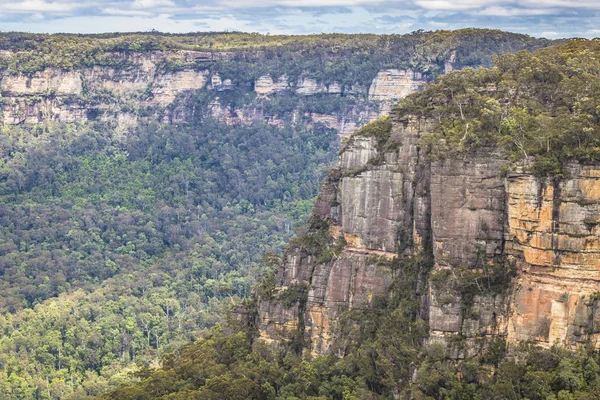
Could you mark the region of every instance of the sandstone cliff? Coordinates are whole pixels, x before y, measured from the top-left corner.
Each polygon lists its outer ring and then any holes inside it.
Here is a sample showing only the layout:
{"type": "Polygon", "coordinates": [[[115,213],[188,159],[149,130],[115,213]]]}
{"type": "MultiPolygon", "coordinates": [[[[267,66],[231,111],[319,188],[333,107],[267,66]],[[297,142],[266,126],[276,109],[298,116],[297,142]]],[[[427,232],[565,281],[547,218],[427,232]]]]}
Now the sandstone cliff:
{"type": "Polygon", "coordinates": [[[381,259],[391,259],[404,252],[413,255],[430,251],[433,256],[429,281],[425,289],[415,288],[421,298],[420,316],[429,324],[428,343],[444,343],[456,357],[475,355],[494,338],[504,338],[511,342],[532,341],[546,347],[557,343],[570,347],[589,342],[598,345],[600,322],[596,293],[600,292],[600,239],[597,227],[600,216],[600,168],[571,163],[565,179],[538,178],[521,167],[501,174],[507,158],[488,148],[469,156],[433,161],[423,155],[418,137],[429,128],[423,119],[393,117],[389,137],[384,142],[366,129],[351,137],[341,152],[337,165],[323,184],[313,211],[313,235],[325,229],[314,221],[326,221],[329,239],[337,248],[332,257],[319,259],[320,252],[292,243],[277,275],[275,293],[259,302],[258,326],[262,340],[286,342],[301,334],[313,355],[338,349],[340,315],[348,309],[368,307],[372,296],[385,291],[392,279],[391,272],[381,266],[381,259]],[[504,272],[505,282],[500,286],[488,277],[500,268],[504,272]],[[286,293],[291,289],[305,289],[290,302],[286,293]]]}
{"type": "MultiPolygon", "coordinates": [[[[280,126],[284,126],[284,118],[290,118],[277,111],[265,111],[265,107],[278,96],[296,96],[300,99],[318,95],[333,96],[350,96],[353,100],[351,105],[336,112],[324,113],[312,112],[302,116],[307,124],[322,124],[347,136],[363,125],[389,113],[392,102],[411,94],[425,81],[418,72],[391,70],[382,71],[369,82],[350,88],[343,87],[338,81],[326,84],[304,73],[294,83],[284,74],[274,79],[271,75],[264,75],[254,80],[252,88],[245,82],[221,76],[215,62],[235,62],[233,53],[224,52],[209,53],[198,51],[165,51],[160,52],[116,52],[111,56],[122,66],[106,65],[93,65],[74,70],[64,70],[54,67],[31,73],[18,73],[0,72],[0,82],[2,123],[6,125],[35,124],[50,121],[64,123],[85,122],[91,120],[116,121],[118,126],[124,128],[139,123],[139,119],[158,118],[183,124],[201,115],[210,116],[228,124],[248,124],[259,122],[280,126]],[[250,100],[233,107],[224,100],[222,93],[234,90],[239,97],[247,96],[250,100]],[[200,93],[209,93],[211,98],[200,110],[189,106],[189,101],[200,93]]],[[[12,53],[7,52],[3,56],[10,58],[12,53]]],[[[334,99],[330,103],[342,102],[334,99]]],[[[260,58],[260,53],[252,56],[260,58]]]]}

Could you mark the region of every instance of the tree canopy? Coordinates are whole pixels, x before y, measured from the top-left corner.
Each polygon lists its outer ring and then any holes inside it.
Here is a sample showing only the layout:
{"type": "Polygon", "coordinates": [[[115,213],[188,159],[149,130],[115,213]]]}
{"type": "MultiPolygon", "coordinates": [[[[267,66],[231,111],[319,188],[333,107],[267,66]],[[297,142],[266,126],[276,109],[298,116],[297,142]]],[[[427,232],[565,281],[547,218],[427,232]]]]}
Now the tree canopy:
{"type": "Polygon", "coordinates": [[[600,102],[600,42],[596,40],[574,40],[566,44],[554,46],[531,53],[525,51],[498,56],[494,67],[490,69],[469,69],[454,72],[425,87],[422,92],[401,101],[396,107],[395,112],[400,119],[410,115],[425,118],[431,125],[430,132],[424,135],[423,142],[434,158],[454,157],[484,148],[496,151],[503,150],[511,162],[509,166],[517,162],[533,163],[533,170],[540,174],[561,175],[567,162],[572,159],[585,163],[597,163],[600,159],[600,114],[597,106],[600,102]]]}

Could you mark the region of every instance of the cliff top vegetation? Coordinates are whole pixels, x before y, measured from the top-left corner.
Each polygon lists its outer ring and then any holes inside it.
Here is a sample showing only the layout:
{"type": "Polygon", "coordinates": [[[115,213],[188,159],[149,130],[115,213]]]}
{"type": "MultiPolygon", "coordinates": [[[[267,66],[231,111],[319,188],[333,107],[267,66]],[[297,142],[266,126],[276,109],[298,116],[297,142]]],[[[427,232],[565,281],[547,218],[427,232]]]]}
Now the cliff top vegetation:
{"type": "Polygon", "coordinates": [[[586,163],[600,162],[600,54],[600,41],[578,39],[567,43],[542,49],[532,53],[525,51],[498,56],[495,60],[495,66],[490,69],[473,69],[469,68],[440,77],[436,82],[426,86],[422,91],[400,101],[394,111],[396,118],[402,119],[409,115],[426,118],[430,123],[431,129],[423,137],[423,144],[429,148],[430,154],[434,159],[465,155],[477,149],[486,148],[503,149],[512,162],[527,162],[539,175],[562,175],[567,161],[574,160],[586,163]]]}
{"type": "MultiPolygon", "coordinates": [[[[68,70],[94,65],[109,65],[123,68],[128,65],[119,53],[189,50],[215,52],[225,51],[232,52],[242,59],[249,58],[248,51],[261,52],[261,64],[270,59],[287,59],[291,64],[310,57],[316,62],[302,66],[306,71],[315,72],[331,68],[334,59],[340,72],[358,73],[350,68],[350,64],[364,65],[365,60],[387,68],[413,68],[433,77],[443,71],[445,61],[450,59],[455,51],[456,68],[471,66],[491,66],[493,55],[522,49],[533,50],[553,44],[550,40],[495,30],[473,29],[465,29],[456,31],[414,32],[406,35],[340,34],[327,34],[300,36],[286,35],[266,35],[247,33],[210,33],[170,34],[155,32],[120,34],[85,35],[63,34],[35,34],[14,32],[0,33],[0,68],[12,73],[31,73],[52,67],[68,70]]],[[[187,64],[178,67],[194,68],[199,65],[187,64]]],[[[371,73],[370,69],[361,68],[366,73],[371,73]]],[[[274,75],[279,71],[269,70],[274,75]]]]}

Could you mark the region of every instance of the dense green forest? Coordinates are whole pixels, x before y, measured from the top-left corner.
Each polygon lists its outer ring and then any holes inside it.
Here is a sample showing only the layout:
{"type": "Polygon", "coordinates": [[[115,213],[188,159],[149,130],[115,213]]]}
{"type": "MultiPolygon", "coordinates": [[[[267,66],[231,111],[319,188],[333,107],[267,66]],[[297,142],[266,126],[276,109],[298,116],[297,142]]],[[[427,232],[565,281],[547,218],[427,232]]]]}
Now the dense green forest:
{"type": "MultiPolygon", "coordinates": [[[[268,280],[260,284],[246,304],[247,316],[245,324],[234,318],[195,343],[165,355],[161,369],[145,369],[137,372],[138,383],[124,385],[105,395],[103,399],[337,399],[341,400],[407,398],[427,400],[503,399],[558,400],[588,400],[600,398],[600,354],[593,344],[570,351],[558,346],[543,350],[531,342],[508,346],[502,337],[495,338],[484,352],[475,357],[458,360],[443,347],[423,340],[427,334],[426,322],[419,317],[421,276],[428,275],[432,284],[445,278],[430,273],[432,261],[428,254],[411,258],[400,250],[392,261],[382,261],[382,268],[392,268],[396,277],[386,293],[373,298],[371,308],[349,310],[340,322],[347,340],[344,356],[308,357],[302,350],[302,343],[285,343],[274,349],[257,340],[252,317],[256,299],[270,284],[268,280]]],[[[525,52],[497,57],[495,68],[454,72],[401,101],[394,111],[396,119],[424,116],[431,124],[421,143],[432,159],[454,156],[468,156],[473,150],[485,148],[506,152],[507,168],[523,162],[538,174],[560,176],[569,160],[597,164],[600,145],[600,42],[577,40],[531,53],[525,52]]],[[[313,226],[293,243],[321,243],[319,249],[309,253],[319,257],[323,248],[332,250],[334,245],[316,237],[326,231],[313,222],[313,226]]],[[[376,137],[379,145],[384,145],[390,133],[389,120],[384,119],[364,128],[356,134],[376,137]]],[[[508,287],[511,271],[497,270],[489,287],[500,292],[508,287]]]]}
{"type": "Polygon", "coordinates": [[[593,352],[571,353],[557,346],[547,350],[524,344],[514,351],[512,360],[503,360],[503,342],[499,342],[495,350],[476,359],[456,361],[449,356],[441,346],[419,349],[418,342],[404,342],[404,337],[398,338],[398,332],[408,327],[393,317],[399,310],[383,312],[378,321],[385,324],[375,336],[362,343],[361,347],[342,360],[335,356],[319,357],[308,361],[297,355],[289,354],[283,356],[262,345],[254,345],[245,332],[227,334],[219,329],[213,329],[208,336],[176,353],[165,356],[161,370],[139,370],[137,376],[142,382],[136,385],[125,385],[102,398],[111,400],[174,399],[236,400],[257,399],[365,400],[394,398],[395,376],[403,368],[414,373],[415,382],[401,393],[419,400],[521,399],[540,400],[594,400],[600,397],[600,356],[593,352]],[[417,369],[414,356],[418,353],[420,365],[417,369]]]}
{"type": "Polygon", "coordinates": [[[150,363],[159,351],[186,343],[220,318],[228,304],[247,295],[252,281],[260,274],[259,261],[265,252],[279,250],[309,210],[325,165],[332,161],[337,144],[337,132],[323,128],[277,128],[265,125],[233,127],[209,121],[199,126],[144,125],[125,138],[116,137],[109,128],[95,124],[75,127],[47,125],[38,129],[5,128],[1,143],[4,158],[1,169],[0,298],[0,332],[1,398],[61,398],[85,382],[87,393],[100,390],[107,379],[119,379],[119,372],[132,362],[150,363]]]}
{"type": "MultiPolygon", "coordinates": [[[[534,50],[553,43],[548,40],[497,31],[468,29],[460,31],[415,32],[408,35],[344,35],[268,36],[242,33],[62,35],[0,33],[0,73],[30,75],[50,67],[65,71],[104,65],[126,73],[140,67],[134,56],[148,51],[166,56],[157,73],[185,69],[209,70],[235,82],[234,88],[221,92],[198,90],[178,97],[166,110],[150,109],[142,97],[123,98],[106,91],[87,91],[61,100],[75,103],[95,114],[97,104],[111,103],[123,112],[135,112],[140,124],[123,131],[111,118],[97,118],[90,122],[65,124],[49,121],[39,124],[2,126],[0,134],[0,399],[81,399],[136,382],[158,367],[165,351],[174,358],[180,347],[193,341],[222,319],[227,309],[249,295],[252,284],[269,270],[261,260],[268,251],[279,252],[305,221],[325,170],[334,160],[339,147],[337,132],[320,124],[293,123],[293,113],[340,113],[364,100],[365,93],[307,96],[283,93],[268,99],[258,98],[252,90],[255,79],[264,74],[288,75],[291,83],[302,74],[326,83],[339,82],[344,88],[367,87],[378,71],[387,68],[415,68],[431,80],[441,73],[453,51],[456,55],[455,68],[492,64],[492,55],[525,49],[534,50]],[[227,125],[211,118],[207,107],[218,96],[223,106],[251,107],[283,121],[279,127],[256,121],[247,125],[227,125]],[[176,107],[197,111],[189,120],[169,123],[165,116],[176,107]],[[190,50],[204,52],[207,56],[191,62],[176,56],[190,50]]],[[[41,100],[37,94],[23,101],[34,103],[41,100]]],[[[249,343],[251,333],[235,343],[249,343]]]]}

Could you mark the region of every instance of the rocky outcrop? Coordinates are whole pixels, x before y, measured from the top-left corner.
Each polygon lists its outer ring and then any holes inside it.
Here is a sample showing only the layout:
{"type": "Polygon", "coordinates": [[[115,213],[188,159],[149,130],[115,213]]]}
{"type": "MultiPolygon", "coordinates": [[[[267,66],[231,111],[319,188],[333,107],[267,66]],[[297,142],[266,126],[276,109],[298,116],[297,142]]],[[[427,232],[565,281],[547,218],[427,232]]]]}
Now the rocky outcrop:
{"type": "Polygon", "coordinates": [[[50,68],[31,74],[5,74],[0,77],[0,89],[3,99],[1,108],[3,123],[7,125],[37,123],[48,121],[54,121],[66,123],[95,119],[100,116],[118,113],[124,104],[131,103],[137,107],[144,105],[164,107],[172,103],[177,95],[184,92],[204,88],[208,80],[208,72],[204,70],[191,70],[169,71],[161,70],[159,66],[171,57],[182,60],[203,60],[205,55],[192,52],[180,52],[173,54],[153,53],[135,54],[117,54],[127,66],[118,68],[109,66],[95,66],[78,70],[65,71],[55,68],[50,68]]]}
{"type": "Polygon", "coordinates": [[[381,266],[380,260],[395,258],[399,233],[398,226],[405,223],[415,227],[415,240],[421,243],[429,228],[428,201],[422,186],[414,184],[413,177],[423,173],[416,142],[418,138],[419,120],[405,126],[401,123],[394,126],[390,141],[396,144],[396,151],[385,154],[379,165],[370,163],[378,156],[377,142],[374,137],[353,136],[341,154],[337,169],[322,185],[314,209],[315,219],[329,221],[329,232],[333,240],[344,243],[343,249],[333,259],[318,263],[314,254],[295,248],[291,249],[276,279],[277,296],[260,302],[258,323],[262,339],[268,342],[291,341],[300,332],[313,354],[329,352],[336,340],[338,317],[345,310],[368,306],[373,295],[384,292],[391,281],[391,271],[381,266]],[[286,292],[296,285],[301,285],[306,288],[306,299],[301,306],[286,307],[286,292]],[[414,217],[408,206],[413,204],[418,204],[414,217]]]}
{"type": "Polygon", "coordinates": [[[3,122],[10,125],[21,123],[37,123],[49,120],[68,123],[78,121],[87,121],[90,109],[101,110],[119,109],[116,103],[143,98],[147,104],[163,106],[170,105],[178,94],[186,91],[201,89],[207,84],[208,72],[188,70],[172,72],[157,73],[157,66],[149,60],[144,59],[139,68],[119,69],[97,66],[77,71],[63,71],[53,68],[29,75],[4,75],[0,81],[0,89],[5,100],[2,107],[3,122]]]}
{"type": "Polygon", "coordinates": [[[45,97],[36,96],[38,97],[11,97],[5,98],[2,104],[3,122],[8,125],[24,124],[35,124],[47,121],[53,121],[70,123],[87,120],[90,112],[90,110],[85,104],[81,104],[77,101],[71,102],[69,98],[45,97]]]}
{"type": "MultiPolygon", "coordinates": [[[[491,290],[478,290],[474,298],[467,301],[459,286],[480,284],[476,282],[463,282],[468,279],[477,279],[477,273],[469,274],[454,269],[464,267],[471,271],[479,271],[488,266],[507,262],[503,256],[506,205],[503,179],[498,172],[506,161],[499,155],[486,152],[480,155],[473,155],[468,159],[454,159],[432,162],[430,169],[431,229],[434,262],[432,278],[439,277],[441,282],[430,284],[422,312],[429,324],[430,334],[428,341],[448,345],[456,358],[480,354],[490,337],[505,337],[509,314],[507,292],[495,293],[491,290]],[[461,342],[457,342],[456,338],[461,338],[461,342]]],[[[485,285],[485,278],[480,285],[485,285]]]]}
{"type": "Polygon", "coordinates": [[[68,95],[70,94],[77,95],[81,94],[83,79],[81,74],[77,71],[64,71],[54,68],[50,68],[40,72],[37,72],[30,76],[22,74],[16,75],[6,75],[1,78],[0,85],[4,94],[9,96],[30,95],[44,95],[50,93],[57,95],[68,95]]]}
{"type": "Polygon", "coordinates": [[[296,93],[302,95],[314,95],[320,93],[326,93],[327,89],[326,85],[314,79],[306,77],[301,77],[298,81],[296,88],[296,93]]]}
{"type": "Polygon", "coordinates": [[[384,71],[380,71],[374,79],[369,89],[369,100],[378,101],[391,101],[401,99],[418,90],[425,82],[421,73],[410,70],[389,69],[384,71]]]}
{"type": "Polygon", "coordinates": [[[172,103],[175,98],[179,93],[190,90],[195,90],[203,88],[207,84],[208,71],[191,71],[180,71],[161,75],[152,82],[152,90],[151,88],[152,97],[150,101],[165,105],[172,103]]]}
{"type": "Polygon", "coordinates": [[[498,173],[505,161],[502,157],[489,154],[480,156],[475,155],[466,160],[445,160],[431,163],[431,181],[430,185],[433,250],[437,266],[451,266],[461,265],[474,268],[486,262],[492,261],[503,253],[504,239],[505,188],[503,180],[498,173]]]}
{"type": "MultiPolygon", "coordinates": [[[[227,59],[227,53],[211,54],[188,52],[127,53],[115,55],[123,65],[118,67],[99,65],[68,71],[52,68],[31,74],[5,74],[0,76],[0,90],[4,100],[1,106],[3,123],[8,125],[37,123],[48,121],[67,123],[90,120],[117,115],[124,106],[129,109],[142,107],[160,109],[170,107],[168,120],[183,123],[194,118],[180,106],[171,107],[179,95],[204,89],[216,93],[204,113],[229,124],[245,124],[260,120],[279,127],[285,125],[284,115],[265,115],[261,106],[254,104],[235,110],[226,110],[228,106],[220,106],[219,93],[230,90],[237,86],[230,78],[222,78],[219,73],[210,73],[208,67],[202,69],[202,64],[211,62],[215,58],[227,59]],[[196,62],[196,68],[171,71],[163,67],[166,62],[196,62]]],[[[370,98],[373,102],[367,104],[366,88],[356,87],[345,91],[341,84],[337,82],[326,84],[308,76],[301,76],[296,83],[290,83],[287,76],[283,75],[274,80],[269,74],[255,80],[253,89],[259,99],[270,101],[269,97],[284,92],[301,97],[319,95],[349,95],[355,97],[353,105],[333,114],[309,113],[309,122],[323,124],[338,131],[341,136],[347,136],[366,124],[388,114],[392,104],[391,99],[397,99],[414,90],[420,83],[415,81],[407,90],[407,76],[397,80],[394,74],[390,80],[386,81],[387,71],[379,74],[372,86],[373,94],[370,98]]]]}
{"type": "Polygon", "coordinates": [[[209,89],[220,92],[220,91],[224,91],[233,89],[234,85],[231,79],[228,79],[222,80],[219,74],[215,74],[210,77],[210,82],[209,89]]]}
{"type": "Polygon", "coordinates": [[[373,253],[364,250],[347,248],[334,260],[319,263],[314,257],[297,250],[288,254],[284,263],[285,267],[278,274],[278,294],[271,300],[261,301],[259,309],[260,318],[259,323],[260,338],[269,343],[294,339],[299,333],[305,341],[311,344],[309,351],[313,354],[328,353],[334,340],[340,310],[367,305],[374,294],[379,293],[388,285],[391,279],[390,275],[381,272],[381,268],[373,259],[373,253]],[[290,299],[290,293],[296,293],[307,298],[290,299]],[[305,294],[299,291],[306,290],[305,294]],[[299,327],[303,328],[298,332],[299,327]]]}
{"type": "Polygon", "coordinates": [[[259,96],[264,96],[289,90],[293,90],[297,94],[305,96],[320,94],[341,94],[343,91],[341,84],[337,82],[327,85],[312,78],[303,76],[299,78],[295,86],[291,85],[286,75],[282,75],[275,80],[269,75],[264,75],[255,80],[254,85],[254,90],[259,96]]]}
{"type": "Polygon", "coordinates": [[[255,80],[254,90],[257,94],[262,95],[266,95],[283,91],[288,89],[289,85],[288,78],[284,75],[280,77],[275,81],[273,79],[270,75],[265,75],[255,80]]]}
{"type": "MultiPolygon", "coordinates": [[[[279,100],[276,96],[298,97],[298,103],[310,103],[310,113],[301,123],[321,124],[338,131],[341,137],[347,136],[368,123],[389,114],[393,102],[418,89],[426,80],[416,71],[393,69],[379,71],[372,81],[353,82],[352,86],[335,81],[324,81],[305,71],[291,79],[283,72],[278,77],[269,73],[249,81],[227,74],[228,69],[220,70],[220,66],[232,66],[238,61],[258,60],[265,55],[261,51],[245,52],[169,50],[140,52],[128,51],[105,52],[97,65],[87,65],[72,69],[48,68],[34,73],[13,73],[8,70],[0,70],[0,92],[2,96],[0,121],[5,125],[34,124],[50,121],[68,123],[115,119],[124,110],[136,117],[119,126],[131,126],[152,119],[180,123],[194,121],[198,116],[216,118],[228,124],[246,124],[262,122],[277,126],[298,122],[297,116],[305,113],[302,108],[290,111],[288,101],[279,100]],[[200,108],[184,104],[189,100],[196,101],[204,97],[211,97],[200,108]],[[232,97],[243,99],[233,104],[232,97]],[[332,100],[323,100],[327,96],[332,96],[332,100]],[[226,93],[235,90],[235,95],[226,93]],[[195,96],[200,90],[204,94],[195,96]]],[[[4,51],[0,57],[8,61],[13,57],[12,53],[4,51]]]]}
{"type": "Polygon", "coordinates": [[[321,124],[326,126],[331,129],[340,130],[340,122],[337,116],[333,115],[316,113],[305,113],[305,116],[309,118],[312,123],[317,124],[321,124]]]}
{"type": "Polygon", "coordinates": [[[444,73],[447,74],[451,72],[455,69],[454,66],[454,64],[456,60],[456,51],[453,51],[451,54],[449,59],[445,61],[444,68],[444,73]]]}
{"type": "Polygon", "coordinates": [[[339,317],[344,310],[369,306],[370,294],[383,293],[391,280],[390,271],[377,266],[380,259],[392,259],[402,253],[415,255],[428,250],[434,255],[428,288],[421,296],[421,317],[429,323],[428,342],[445,344],[457,358],[478,354],[493,338],[505,338],[509,343],[532,341],[547,347],[556,343],[570,347],[589,343],[599,347],[600,321],[599,300],[600,282],[600,167],[570,164],[565,179],[558,180],[536,177],[521,167],[503,175],[506,158],[490,149],[482,149],[466,157],[432,161],[420,153],[419,136],[429,128],[425,121],[412,118],[401,120],[396,117],[385,146],[372,134],[353,134],[340,155],[336,168],[323,184],[313,211],[314,218],[328,220],[330,241],[343,240],[343,246],[334,259],[316,262],[312,252],[292,247],[277,277],[276,287],[281,297],[293,285],[302,284],[307,294],[301,307],[284,307],[279,296],[259,304],[259,324],[264,340],[287,341],[300,331],[312,353],[328,353],[336,339],[339,317]],[[270,335],[275,328],[278,336],[270,335]]]}

